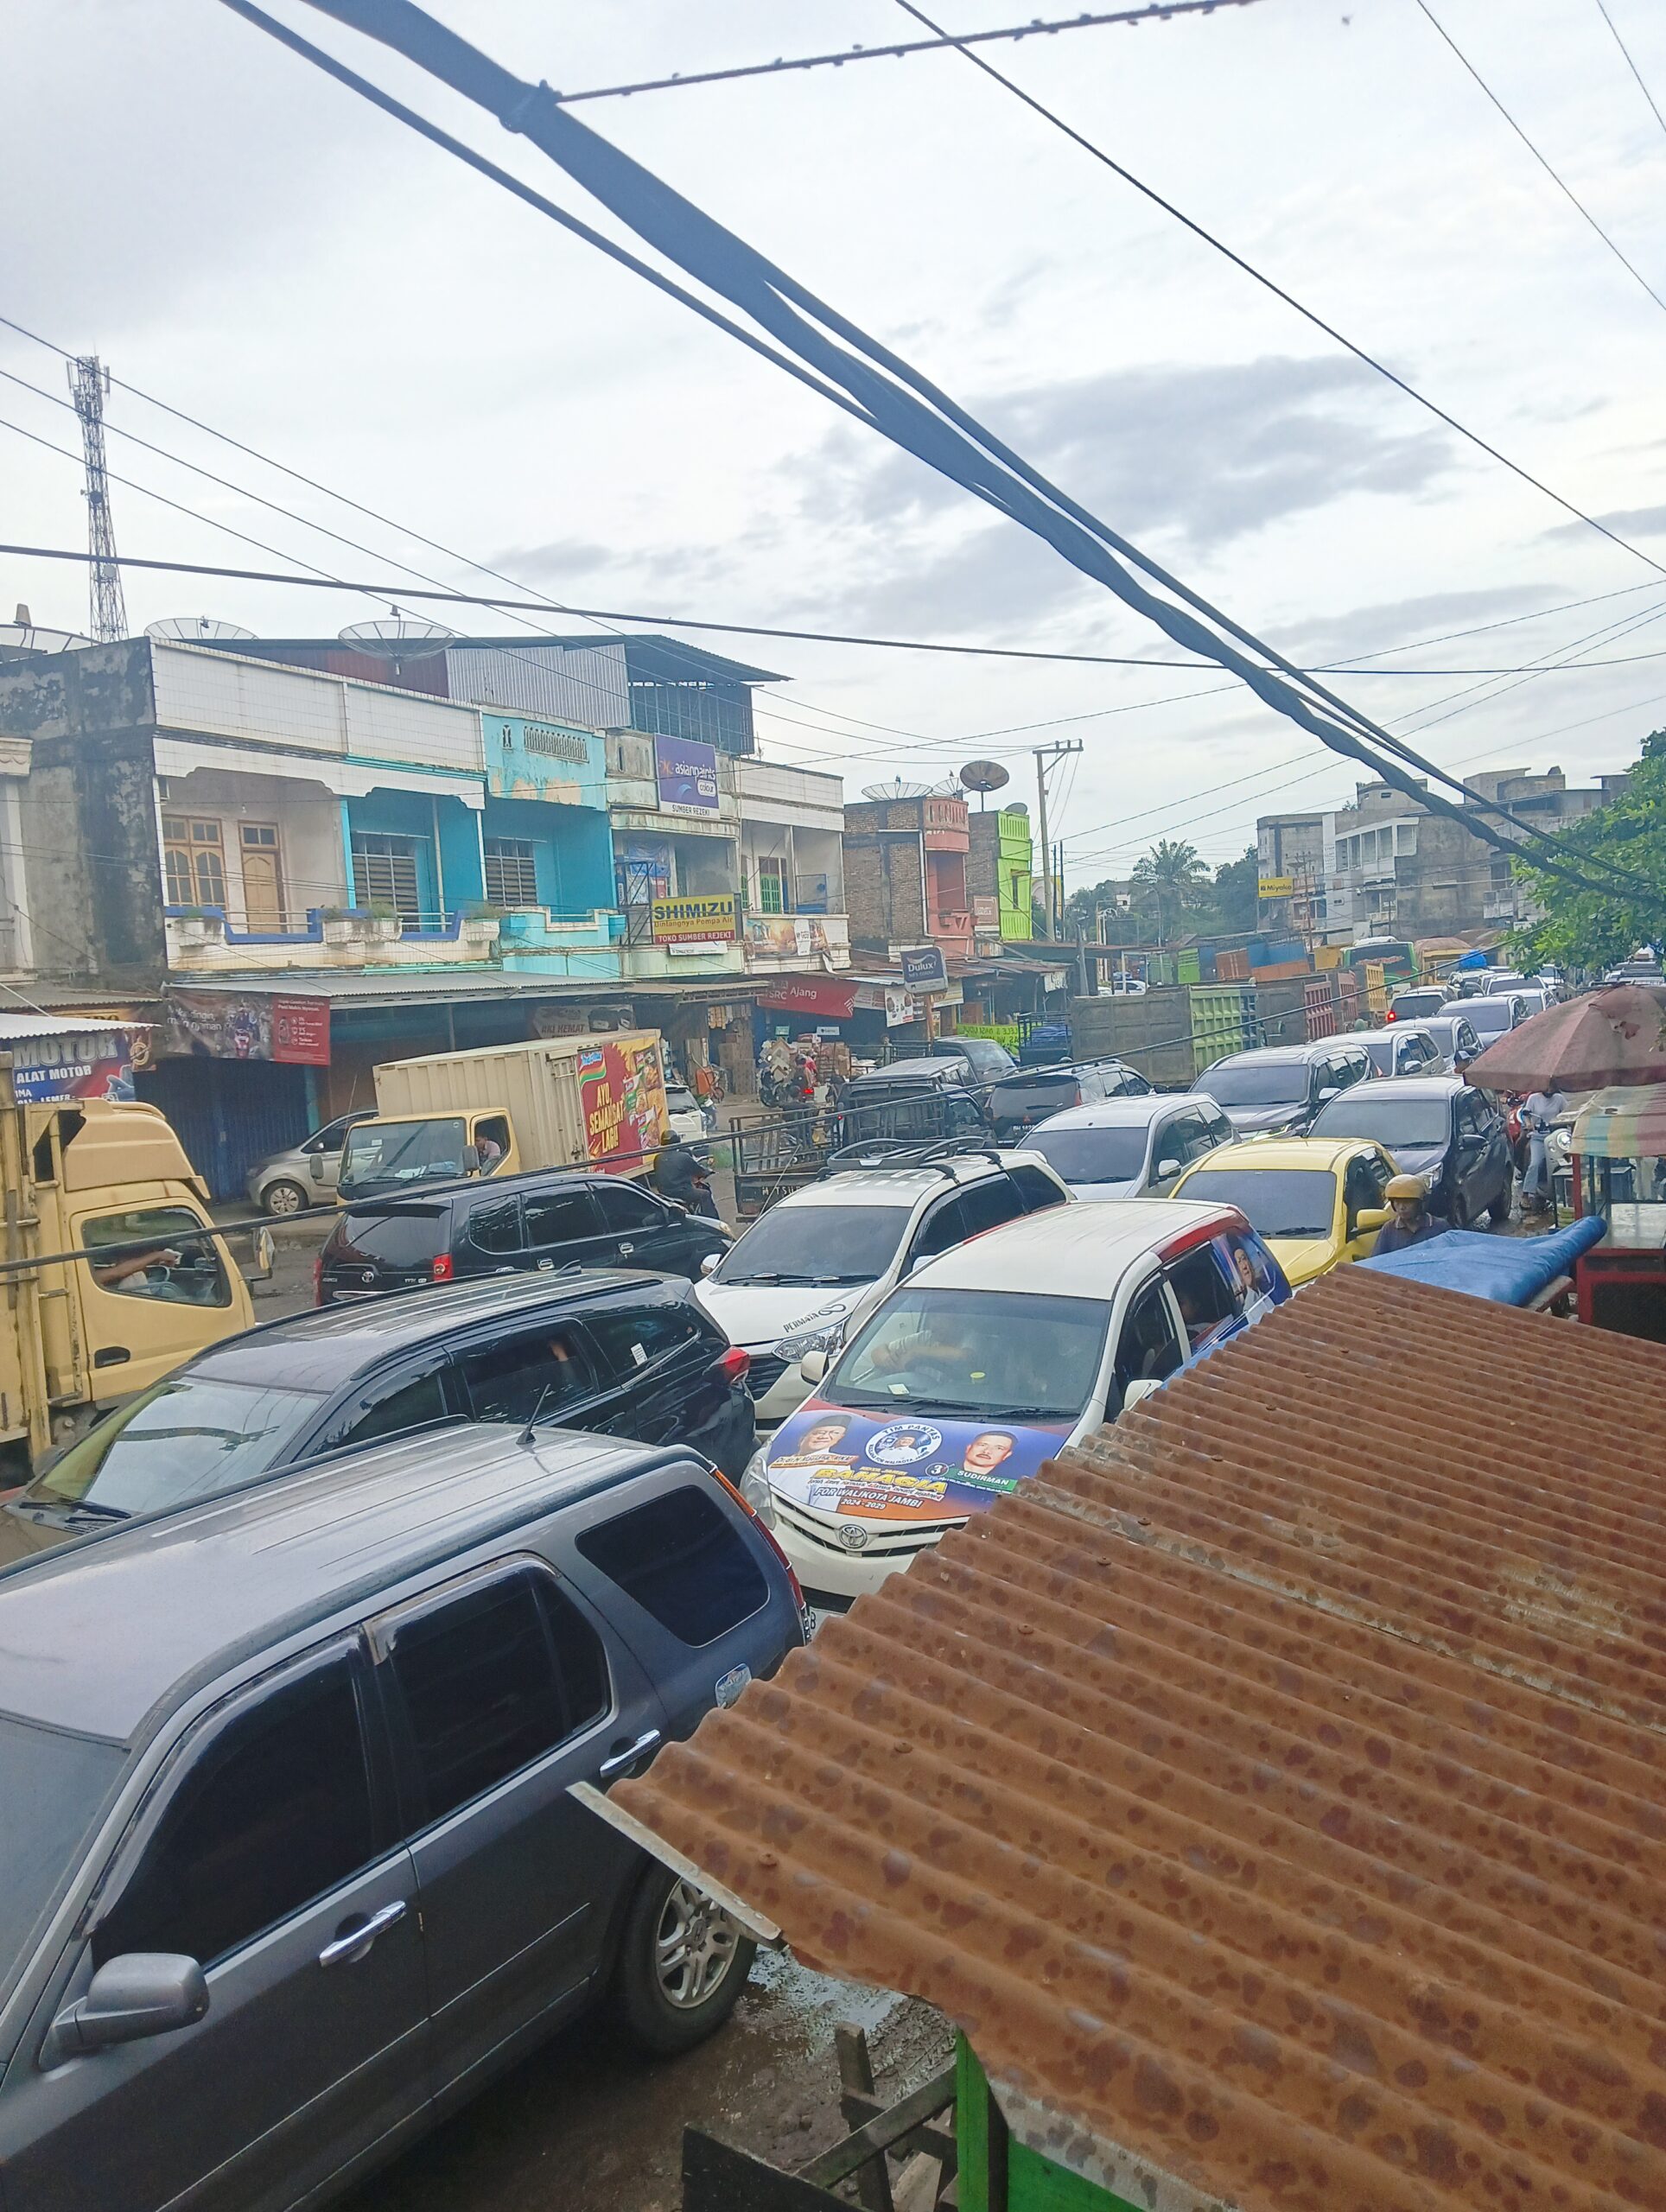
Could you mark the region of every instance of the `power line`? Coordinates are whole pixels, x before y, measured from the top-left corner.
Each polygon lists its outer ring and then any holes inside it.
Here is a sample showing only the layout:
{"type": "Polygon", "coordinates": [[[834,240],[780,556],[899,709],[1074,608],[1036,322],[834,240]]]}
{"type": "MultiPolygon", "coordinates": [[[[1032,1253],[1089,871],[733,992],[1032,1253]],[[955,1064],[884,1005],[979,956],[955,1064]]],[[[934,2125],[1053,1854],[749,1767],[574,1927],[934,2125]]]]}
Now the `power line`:
{"type": "MultiPolygon", "coordinates": [[[[1666,566],[1549,486],[1467,426],[1208,230],[983,57],[963,46],[967,60],[1038,115],[1343,348],[1472,445],[1567,512],[1659,573],[1666,575],[1666,566]]],[[[906,14],[938,33],[942,29],[911,0],[897,0],[906,14]]]]}
{"type": "MultiPolygon", "coordinates": [[[[538,86],[527,83],[407,0],[312,0],[323,12],[380,41],[530,141],[645,242],[734,306],[847,396],[845,410],[1000,512],[1020,523],[1185,648],[1218,661],[1268,704],[1336,751],[1361,762],[1505,851],[1515,847],[1487,817],[1496,815],[1555,855],[1563,843],[1446,773],[1294,664],[1062,491],[911,365],[619,149],[592,132],[538,86]],[[1408,766],[1453,788],[1466,804],[1415,784],[1408,766]]],[[[385,110],[389,97],[246,0],[222,3],[385,110]]],[[[1558,857],[1543,864],[1593,889],[1589,877],[1558,857]]],[[[1605,862],[1610,874],[1638,882],[1631,871],[1605,862]]]]}
{"type": "MultiPolygon", "coordinates": [[[[964,42],[940,36],[872,48],[859,45],[845,50],[666,77],[552,95],[565,106],[595,100],[833,67],[837,67],[881,58],[904,58],[964,42]]],[[[1028,37],[1117,24],[1135,25],[1195,13],[1211,14],[1218,5],[1253,5],[1253,0],[1154,0],[1153,4],[1129,10],[1046,21],[1033,19],[1027,24],[970,34],[970,42],[1017,41],[1028,37]]]]}
{"type": "Polygon", "coordinates": [[[1485,96],[1580,215],[1636,282],[1663,311],[1666,311],[1666,300],[1647,280],[1529,135],[1452,37],[1425,0],[1415,0],[1417,6],[1485,96]]]}
{"type": "Polygon", "coordinates": [[[1631,73],[1663,131],[1666,133],[1666,117],[1656,102],[1636,61],[1613,20],[1606,0],[1596,0],[1596,4],[1631,73]]]}

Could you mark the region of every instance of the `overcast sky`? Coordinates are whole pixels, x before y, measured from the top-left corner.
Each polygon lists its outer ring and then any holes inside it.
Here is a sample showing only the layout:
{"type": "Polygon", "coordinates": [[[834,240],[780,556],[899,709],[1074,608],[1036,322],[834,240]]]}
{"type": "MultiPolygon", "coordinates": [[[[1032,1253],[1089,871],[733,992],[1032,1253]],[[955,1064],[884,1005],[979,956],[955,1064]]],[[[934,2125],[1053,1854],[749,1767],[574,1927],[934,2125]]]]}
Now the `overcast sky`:
{"type": "MultiPolygon", "coordinates": [[[[411,531],[571,602],[631,611],[1145,657],[1173,650],[1050,550],[207,0],[10,0],[0,311],[65,347],[99,351],[118,377],[394,519],[372,522],[118,391],[110,403],[111,467],[209,520],[116,485],[114,521],[124,552],[392,579],[401,561],[462,588],[480,580],[411,531]],[[115,434],[127,429],[369,548],[357,551],[115,434]]],[[[1466,445],[953,53],[594,103],[582,117],[949,389],[1102,518],[1295,658],[1351,657],[1513,616],[1536,618],[1396,657],[1420,670],[1487,669],[1568,652],[1663,658],[1529,679],[1351,675],[1337,687],[1450,767],[1561,765],[1573,779],[1623,766],[1666,712],[1666,578],[1466,445]]],[[[1085,135],[1533,474],[1666,564],[1666,317],[1563,198],[1410,0],[1260,0],[1215,14],[982,49],[1085,135]]],[[[785,677],[759,721],[768,753],[843,770],[848,788],[997,756],[1033,805],[1033,744],[1080,736],[1085,752],[1052,785],[1073,881],[1122,874],[1157,835],[1189,836],[1212,861],[1242,852],[1259,810],[1342,802],[1351,771],[1218,674],[1037,664],[714,638],[785,677]]],[[[1666,137],[1591,0],[1432,0],[1448,31],[1642,273],[1666,296],[1666,137]]],[[[565,90],[919,35],[893,0],[436,1],[436,13],[520,73],[565,90]]],[[[326,634],[387,610],[358,594],[128,575],[130,620],[207,612],[273,634],[326,634]]],[[[296,0],[271,9],[585,215],[597,210],[521,141],[296,0]]],[[[79,467],[0,429],[0,538],[58,546],[85,543],[79,467]]],[[[79,453],[59,358],[0,328],[0,366],[52,396],[0,384],[0,416],[79,453]]],[[[23,599],[38,623],[86,626],[81,571],[0,556],[0,617],[23,599]]],[[[1666,109],[1666,10],[1647,0],[1608,0],[1640,70],[1666,109]]],[[[1007,0],[954,0],[955,29],[1026,20],[1007,0]]]]}

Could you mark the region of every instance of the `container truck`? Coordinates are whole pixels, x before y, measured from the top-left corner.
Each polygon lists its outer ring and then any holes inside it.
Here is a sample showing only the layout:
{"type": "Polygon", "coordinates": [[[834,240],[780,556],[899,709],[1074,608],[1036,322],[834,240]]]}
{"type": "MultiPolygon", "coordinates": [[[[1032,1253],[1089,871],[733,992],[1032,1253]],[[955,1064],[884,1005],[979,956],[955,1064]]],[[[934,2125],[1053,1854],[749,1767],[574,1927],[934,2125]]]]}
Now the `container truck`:
{"type": "MultiPolygon", "coordinates": [[[[44,1452],[70,1439],[106,1408],[161,1382],[173,1368],[255,1321],[248,1287],[221,1239],[213,1234],[207,1192],[162,1114],[145,1103],[100,1100],[17,1104],[8,1061],[0,1058],[0,1176],[4,1192],[0,1291],[0,1489],[27,1480],[44,1452]]],[[[270,1230],[258,1235],[270,1267],[270,1230]]]]}
{"type": "Polygon", "coordinates": [[[374,1071],[378,1113],[348,1132],[339,1179],[339,1197],[346,1202],[479,1174],[504,1175],[532,1169],[588,1166],[632,1177],[647,1174],[669,1129],[659,1033],[640,1031],[568,1037],[430,1056],[380,1065],[374,1071]]]}

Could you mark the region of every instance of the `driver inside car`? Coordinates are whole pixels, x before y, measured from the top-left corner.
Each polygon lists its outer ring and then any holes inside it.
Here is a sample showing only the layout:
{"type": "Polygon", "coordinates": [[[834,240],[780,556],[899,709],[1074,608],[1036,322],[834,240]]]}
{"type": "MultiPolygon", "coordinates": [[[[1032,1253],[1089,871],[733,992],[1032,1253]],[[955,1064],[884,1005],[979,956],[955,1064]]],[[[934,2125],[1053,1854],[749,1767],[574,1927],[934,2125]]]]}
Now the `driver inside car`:
{"type": "Polygon", "coordinates": [[[152,1295],[156,1287],[148,1281],[148,1271],[155,1266],[172,1270],[181,1267],[184,1256],[177,1248],[156,1248],[139,1253],[131,1253],[108,1262],[91,1266],[93,1278],[100,1286],[132,1295],[152,1295]]]}

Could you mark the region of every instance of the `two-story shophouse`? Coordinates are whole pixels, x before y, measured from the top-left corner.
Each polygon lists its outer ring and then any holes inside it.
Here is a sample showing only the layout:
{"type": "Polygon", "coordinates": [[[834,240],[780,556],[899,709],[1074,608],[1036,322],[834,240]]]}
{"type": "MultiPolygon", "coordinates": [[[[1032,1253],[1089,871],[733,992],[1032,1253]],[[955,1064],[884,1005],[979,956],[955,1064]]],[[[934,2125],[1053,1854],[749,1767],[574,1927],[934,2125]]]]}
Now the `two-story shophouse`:
{"type": "MultiPolygon", "coordinates": [[[[0,881],[15,962],[48,1002],[125,1016],[135,1041],[137,1090],[168,1109],[219,1195],[234,1195],[249,1162],[340,1111],[372,1103],[375,1064],[413,1053],[593,1027],[655,1026],[690,1069],[709,1058],[749,1067],[751,997],[788,959],[776,939],[750,940],[742,836],[791,834],[793,823],[743,817],[740,758],[704,740],[586,722],[568,710],[579,701],[626,718],[674,720],[620,656],[568,669],[467,645],[448,655],[443,681],[414,685],[405,660],[353,650],[385,683],[241,641],[234,651],[150,639],[0,662],[0,820],[11,829],[0,881]]],[[[849,958],[843,913],[827,912],[810,971],[849,958]]],[[[722,734],[734,731],[734,686],[704,709],[722,734]]],[[[815,778],[823,812],[837,810],[837,779],[815,778]]]]}

